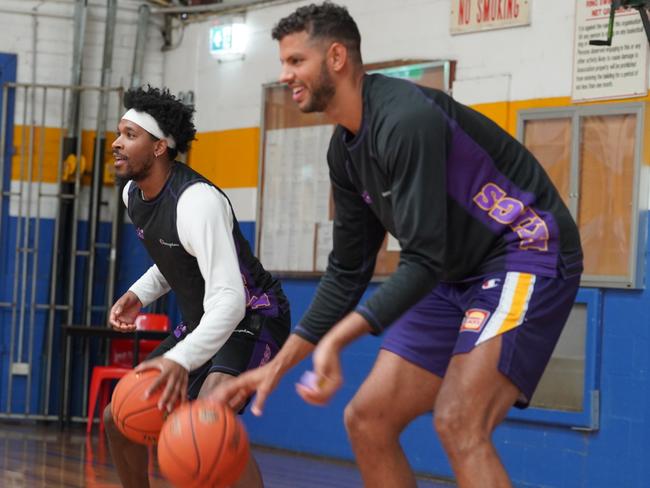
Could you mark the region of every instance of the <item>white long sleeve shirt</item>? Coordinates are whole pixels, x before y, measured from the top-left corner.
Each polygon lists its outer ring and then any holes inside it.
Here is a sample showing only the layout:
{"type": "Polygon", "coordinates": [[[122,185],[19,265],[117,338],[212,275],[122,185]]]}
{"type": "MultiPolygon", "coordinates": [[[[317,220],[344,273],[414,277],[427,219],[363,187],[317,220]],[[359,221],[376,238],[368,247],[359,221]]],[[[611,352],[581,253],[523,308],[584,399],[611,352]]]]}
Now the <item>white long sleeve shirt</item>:
{"type": "MultiPolygon", "coordinates": [[[[221,348],[245,315],[246,297],[233,236],[233,215],[228,201],[218,190],[206,183],[194,183],[180,195],[177,206],[177,230],[180,241],[186,252],[195,257],[205,282],[205,291],[203,299],[204,314],[196,328],[182,341],[163,355],[190,371],[204,364],[221,348]]],[[[129,289],[138,296],[144,307],[169,291],[170,287],[157,266],[153,265],[129,289]]],[[[128,189],[133,182],[128,182],[123,193],[124,204],[128,205],[128,189]]]]}

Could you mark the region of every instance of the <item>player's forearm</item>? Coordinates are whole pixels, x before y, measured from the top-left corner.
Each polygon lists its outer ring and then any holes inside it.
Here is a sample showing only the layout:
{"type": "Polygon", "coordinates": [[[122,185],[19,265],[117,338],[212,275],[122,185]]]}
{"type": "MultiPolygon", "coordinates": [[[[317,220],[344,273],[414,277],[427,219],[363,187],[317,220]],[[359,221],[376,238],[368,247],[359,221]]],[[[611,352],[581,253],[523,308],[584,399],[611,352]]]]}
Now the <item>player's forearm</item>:
{"type": "Polygon", "coordinates": [[[328,341],[338,349],[342,349],[347,345],[359,338],[372,332],[372,328],[368,321],[360,314],[356,312],[352,312],[347,315],[337,324],[323,337],[322,341],[328,341]]]}
{"type": "Polygon", "coordinates": [[[169,285],[162,274],[154,264],[128,289],[135,294],[144,306],[148,305],[164,294],[168,293],[170,289],[169,285]]]}
{"type": "Polygon", "coordinates": [[[307,357],[315,348],[314,344],[311,343],[294,333],[290,335],[286,342],[277,355],[272,361],[276,369],[276,374],[283,375],[290,369],[307,357]]]}
{"type": "Polygon", "coordinates": [[[220,294],[205,302],[207,308],[198,325],[186,338],[175,345],[165,356],[180,364],[189,371],[193,370],[201,366],[216,354],[230,337],[237,326],[243,319],[245,315],[245,307],[243,297],[235,290],[223,290],[220,294]]]}

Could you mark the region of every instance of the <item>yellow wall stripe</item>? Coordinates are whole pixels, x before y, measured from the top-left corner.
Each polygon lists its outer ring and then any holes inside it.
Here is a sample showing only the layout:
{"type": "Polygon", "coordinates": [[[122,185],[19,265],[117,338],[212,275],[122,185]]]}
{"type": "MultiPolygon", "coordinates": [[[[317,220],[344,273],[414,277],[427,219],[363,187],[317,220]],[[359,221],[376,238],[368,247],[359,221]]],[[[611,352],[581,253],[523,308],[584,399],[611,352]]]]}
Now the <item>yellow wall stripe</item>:
{"type": "MultiPolygon", "coordinates": [[[[222,188],[256,188],[258,183],[259,145],[260,131],[258,127],[222,131],[199,132],[188,157],[188,164],[222,188]]],[[[517,124],[517,115],[520,110],[547,108],[564,108],[574,106],[569,96],[551,98],[478,104],[472,107],[493,120],[512,135],[516,136],[517,124]]],[[[61,129],[46,127],[44,135],[43,182],[51,183],[56,181],[56,174],[60,152],[61,129]]],[[[12,159],[12,179],[26,179],[26,157],[23,157],[23,168],[21,174],[20,167],[23,140],[28,141],[29,133],[17,124],[14,130],[14,147],[16,151],[12,159]]],[[[82,153],[89,169],[92,163],[94,131],[84,131],[82,138],[82,153]]],[[[650,107],[646,111],[646,125],[643,158],[646,165],[650,163],[650,107]]],[[[34,135],[34,179],[38,161],[42,134],[41,129],[36,129],[34,135]]],[[[649,96],[630,99],[596,103],[650,102],[649,96]]],[[[109,131],[106,148],[106,163],[111,166],[110,144],[114,135],[109,131]]]]}
{"type": "Polygon", "coordinates": [[[214,183],[223,188],[258,187],[259,133],[258,127],[233,130],[201,133],[197,135],[197,140],[193,142],[188,159],[190,166],[214,183]]]}
{"type": "MultiPolygon", "coordinates": [[[[53,127],[35,128],[31,135],[32,151],[32,177],[28,179],[30,133],[29,128],[24,126],[14,126],[14,153],[12,159],[12,180],[24,180],[41,181],[45,183],[56,183],[59,161],[62,156],[62,129],[53,127]]],[[[93,160],[95,140],[95,131],[82,131],[81,152],[81,168],[85,184],[89,184],[93,160]]],[[[114,139],[114,132],[107,132],[106,138],[104,162],[112,167],[112,155],[111,144],[114,139]]]]}

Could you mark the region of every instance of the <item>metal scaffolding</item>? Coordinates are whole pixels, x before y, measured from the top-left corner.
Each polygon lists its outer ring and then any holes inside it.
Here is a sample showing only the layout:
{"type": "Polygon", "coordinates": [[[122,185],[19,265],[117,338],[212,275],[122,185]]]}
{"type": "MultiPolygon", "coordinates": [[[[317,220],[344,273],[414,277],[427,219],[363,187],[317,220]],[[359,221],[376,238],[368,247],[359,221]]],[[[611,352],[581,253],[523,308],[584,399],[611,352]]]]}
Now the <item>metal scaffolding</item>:
{"type": "MultiPolygon", "coordinates": [[[[20,123],[20,137],[7,142],[5,130],[0,131],[0,175],[3,175],[0,202],[0,253],[5,269],[0,269],[5,279],[11,277],[11,292],[7,300],[0,301],[0,312],[10,316],[6,400],[0,407],[0,416],[49,418],[52,389],[52,372],[58,358],[53,355],[53,343],[59,324],[76,322],[86,325],[104,325],[114,291],[116,274],[114,268],[117,241],[98,242],[96,230],[100,223],[100,211],[88,213],[86,246],[79,243],[80,225],[86,224],[82,218],[82,202],[88,193],[91,209],[106,205],[112,210],[108,223],[113,229],[120,225],[116,209],[120,203],[115,192],[108,193],[113,202],[102,201],[100,188],[104,186],[104,145],[96,143],[91,177],[94,185],[83,185],[82,125],[78,123],[74,133],[70,132],[66,123],[67,101],[77,98],[80,114],[88,100],[102,100],[96,130],[96,139],[103,139],[110,106],[115,107],[111,119],[117,120],[121,112],[122,88],[24,83],[7,83],[2,88],[0,128],[15,122],[7,119],[10,97],[16,96],[16,122],[20,123]],[[24,408],[16,412],[14,406],[14,383],[17,377],[24,377],[25,389],[24,408]],[[97,276],[96,265],[99,250],[106,250],[107,276],[97,276]],[[92,290],[100,283],[106,284],[107,290],[101,303],[94,303],[92,290]],[[10,175],[7,167],[12,161],[6,161],[7,144],[16,144],[10,175]],[[43,286],[43,262],[51,265],[46,291],[43,286]],[[34,411],[32,404],[32,391],[40,392],[40,406],[34,411]],[[45,138],[48,132],[58,132],[58,142],[45,138]],[[45,164],[53,162],[52,153],[58,155],[55,170],[45,164]],[[39,381],[42,386],[34,390],[34,381],[39,381]],[[52,230],[47,234],[42,233],[44,226],[52,230]],[[37,319],[40,311],[46,318],[37,319]],[[55,173],[54,179],[45,175],[55,173]]],[[[86,391],[88,379],[85,366],[83,383],[86,391]]],[[[85,365],[90,361],[86,354],[85,365]]]]}

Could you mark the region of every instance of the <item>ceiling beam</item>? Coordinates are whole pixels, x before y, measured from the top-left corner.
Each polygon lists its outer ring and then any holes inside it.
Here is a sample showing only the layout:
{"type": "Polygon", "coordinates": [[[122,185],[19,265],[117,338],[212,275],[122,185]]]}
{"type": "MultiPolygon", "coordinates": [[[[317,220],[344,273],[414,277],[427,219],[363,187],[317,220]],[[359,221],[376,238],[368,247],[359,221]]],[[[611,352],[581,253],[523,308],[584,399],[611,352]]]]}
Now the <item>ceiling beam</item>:
{"type": "Polygon", "coordinates": [[[151,7],[151,14],[180,14],[184,13],[188,14],[207,13],[219,12],[237,9],[241,9],[260,4],[264,4],[287,3],[287,0],[224,0],[220,3],[186,6],[175,5],[166,7],[151,7]]]}

